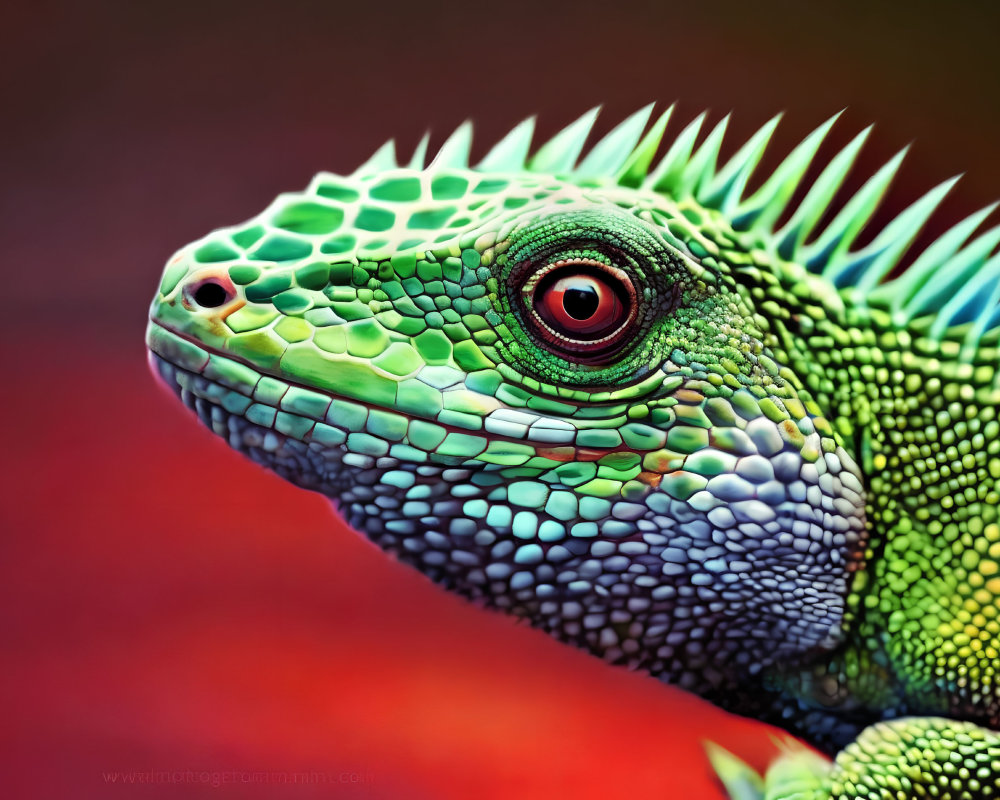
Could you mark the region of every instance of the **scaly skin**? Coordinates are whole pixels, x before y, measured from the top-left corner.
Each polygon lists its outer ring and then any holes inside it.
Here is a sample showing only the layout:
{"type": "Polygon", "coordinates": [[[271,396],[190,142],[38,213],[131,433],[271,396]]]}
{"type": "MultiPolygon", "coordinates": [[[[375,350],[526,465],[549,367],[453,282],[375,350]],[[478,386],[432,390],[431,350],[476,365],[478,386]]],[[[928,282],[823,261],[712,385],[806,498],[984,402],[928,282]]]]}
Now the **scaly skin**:
{"type": "Polygon", "coordinates": [[[469,127],[460,128],[426,167],[422,150],[403,168],[386,147],[349,178],[320,173],[305,192],[281,196],[259,217],[186,246],[169,263],[152,309],[147,339],[157,371],[206,424],[238,450],[297,484],[332,497],[353,527],[447,588],[518,616],[609,661],[649,671],[734,711],[779,724],[832,754],[844,749],[831,770],[806,769],[814,797],[920,796],[922,781],[941,797],[1000,797],[1000,701],[995,672],[1000,650],[1000,533],[996,482],[1000,474],[998,350],[1000,258],[989,256],[1000,238],[994,229],[965,245],[990,208],[956,225],[895,280],[884,281],[951,182],[928,193],[858,252],[850,248],[900,161],[894,158],[819,232],[816,227],[868,131],[835,157],[793,210],[786,206],[833,119],[805,140],[752,196],[743,190],[777,120],[770,122],[721,168],[715,165],[725,121],[693,150],[701,118],[682,132],[654,169],[649,169],[670,111],[640,140],[649,108],[623,122],[575,165],[594,117],[587,115],[526,159],[532,125],[522,123],[475,168],[468,166],[469,127]]]}

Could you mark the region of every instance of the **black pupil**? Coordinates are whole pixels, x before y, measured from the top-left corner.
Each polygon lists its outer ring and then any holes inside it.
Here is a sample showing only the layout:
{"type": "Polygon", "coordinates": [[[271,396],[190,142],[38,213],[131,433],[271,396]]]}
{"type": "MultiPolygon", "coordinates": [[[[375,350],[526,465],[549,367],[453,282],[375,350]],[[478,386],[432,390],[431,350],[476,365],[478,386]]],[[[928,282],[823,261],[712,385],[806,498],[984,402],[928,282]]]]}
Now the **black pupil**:
{"type": "Polygon", "coordinates": [[[563,295],[563,306],[568,315],[577,320],[585,320],[593,316],[599,305],[599,296],[592,286],[585,286],[566,289],[563,295]]]}
{"type": "Polygon", "coordinates": [[[193,298],[196,303],[203,307],[213,308],[223,305],[227,299],[227,292],[222,286],[214,282],[208,281],[199,286],[194,293],[193,298]]]}

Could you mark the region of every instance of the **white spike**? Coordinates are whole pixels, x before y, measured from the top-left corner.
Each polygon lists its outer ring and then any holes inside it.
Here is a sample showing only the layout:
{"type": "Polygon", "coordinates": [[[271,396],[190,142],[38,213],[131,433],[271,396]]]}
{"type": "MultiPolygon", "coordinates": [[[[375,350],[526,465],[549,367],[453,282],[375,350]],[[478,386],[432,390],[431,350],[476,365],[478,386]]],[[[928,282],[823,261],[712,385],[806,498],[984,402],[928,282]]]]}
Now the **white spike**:
{"type": "Polygon", "coordinates": [[[694,144],[706,117],[704,111],[684,128],[671,145],[667,152],[642,184],[647,188],[677,197],[677,186],[684,168],[690,159],[694,144]]]}
{"type": "Polygon", "coordinates": [[[741,196],[752,172],[758,163],[780,120],[782,115],[778,114],[758,129],[727,163],[717,171],[698,194],[698,202],[708,207],[715,208],[730,216],[741,196]]]}
{"type": "Polygon", "coordinates": [[[566,174],[571,172],[591,131],[600,110],[599,106],[588,111],[542,145],[528,163],[528,169],[533,172],[546,172],[554,174],[566,174]]]}
{"type": "Polygon", "coordinates": [[[430,133],[428,130],[421,138],[416,147],[409,163],[409,168],[417,170],[423,170],[426,165],[426,155],[430,137],[430,133]]]}
{"type": "Polygon", "coordinates": [[[473,128],[469,121],[464,121],[444,143],[432,161],[430,167],[437,168],[467,168],[469,164],[469,152],[470,154],[473,128]]]}
{"type": "Polygon", "coordinates": [[[812,132],[790,153],[752,196],[741,202],[734,212],[732,224],[739,229],[753,227],[759,230],[770,231],[777,220],[785,210],[790,199],[801,183],[802,178],[833,125],[841,115],[843,110],[833,116],[812,132]]]}
{"type": "Polygon", "coordinates": [[[516,126],[495,145],[476,167],[477,170],[485,172],[512,172],[524,170],[535,126],[535,116],[525,119],[516,126]]]}
{"type": "Polygon", "coordinates": [[[613,176],[623,165],[636,146],[647,123],[654,104],[651,103],[628,117],[594,145],[574,172],[580,177],[604,176],[613,176]]]}
{"type": "Polygon", "coordinates": [[[363,175],[375,173],[390,169],[394,169],[399,166],[397,161],[395,143],[392,138],[378,148],[370,158],[354,171],[353,175],[363,175]]]}

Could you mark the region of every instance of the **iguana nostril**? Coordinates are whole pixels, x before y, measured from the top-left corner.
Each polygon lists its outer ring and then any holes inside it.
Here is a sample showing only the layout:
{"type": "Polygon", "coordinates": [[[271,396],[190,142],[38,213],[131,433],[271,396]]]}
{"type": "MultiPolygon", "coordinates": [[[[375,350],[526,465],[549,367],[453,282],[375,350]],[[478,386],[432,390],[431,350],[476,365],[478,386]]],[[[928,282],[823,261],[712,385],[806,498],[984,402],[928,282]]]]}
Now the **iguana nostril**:
{"type": "Polygon", "coordinates": [[[201,283],[191,294],[192,301],[199,306],[206,308],[216,308],[223,305],[231,299],[231,293],[219,282],[212,279],[208,279],[201,283]]]}

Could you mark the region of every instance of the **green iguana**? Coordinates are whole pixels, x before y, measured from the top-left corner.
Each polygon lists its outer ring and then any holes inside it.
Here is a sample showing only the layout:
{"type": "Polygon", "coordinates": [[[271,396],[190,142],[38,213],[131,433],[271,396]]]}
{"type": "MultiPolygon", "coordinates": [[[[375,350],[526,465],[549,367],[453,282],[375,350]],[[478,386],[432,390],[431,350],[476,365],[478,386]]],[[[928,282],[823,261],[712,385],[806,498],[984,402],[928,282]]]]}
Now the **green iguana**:
{"type": "Polygon", "coordinates": [[[804,175],[836,117],[805,138],[753,192],[747,184],[778,121],[771,120],[720,166],[725,119],[698,142],[704,114],[680,132],[653,167],[670,111],[647,128],[649,106],[615,128],[580,158],[597,111],[588,113],[530,154],[533,120],[517,126],[474,167],[469,164],[471,126],[463,124],[428,162],[425,137],[408,164],[397,163],[391,141],[350,177],[319,173],[304,192],[282,195],[258,217],[191,243],[170,260],[152,307],[147,339],[155,369],[204,423],[241,452],[298,485],[328,495],[356,530],[449,589],[517,616],[608,661],[644,670],[735,712],[775,723],[837,757],[832,765],[799,752],[781,757],[764,780],[723,751],[713,761],[734,795],[807,798],[1000,797],[1000,494],[1000,255],[1000,227],[973,236],[994,207],[972,214],[937,239],[897,277],[888,278],[953,180],[928,192],[861,247],[853,246],[901,162],[902,152],[871,177],[835,214],[825,215],[871,128],[860,133],[807,182],[804,175]]]}

